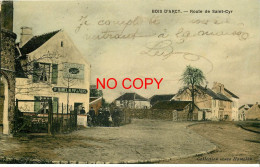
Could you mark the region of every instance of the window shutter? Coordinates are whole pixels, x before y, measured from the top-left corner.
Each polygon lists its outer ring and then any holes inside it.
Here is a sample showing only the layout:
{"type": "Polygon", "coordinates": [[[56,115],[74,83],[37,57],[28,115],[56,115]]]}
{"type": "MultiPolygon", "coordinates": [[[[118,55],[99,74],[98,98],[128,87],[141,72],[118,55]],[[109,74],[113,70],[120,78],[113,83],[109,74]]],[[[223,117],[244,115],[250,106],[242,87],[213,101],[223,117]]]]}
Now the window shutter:
{"type": "Polygon", "coordinates": [[[39,63],[38,62],[34,62],[33,65],[33,83],[34,83],[38,82],[39,78],[38,72],[39,70],[39,63]]]}
{"type": "Polygon", "coordinates": [[[57,84],[58,76],[58,64],[53,64],[52,67],[52,84],[57,84]]]}
{"type": "Polygon", "coordinates": [[[55,97],[53,97],[53,101],[52,106],[53,104],[52,108],[53,106],[53,113],[58,113],[58,108],[59,98],[55,97]]]}
{"type": "MultiPolygon", "coordinates": [[[[40,101],[35,101],[34,104],[34,112],[37,113],[38,113],[38,112],[40,109],[40,101]]],[[[40,96],[36,96],[35,95],[34,100],[40,100],[40,96]]]]}

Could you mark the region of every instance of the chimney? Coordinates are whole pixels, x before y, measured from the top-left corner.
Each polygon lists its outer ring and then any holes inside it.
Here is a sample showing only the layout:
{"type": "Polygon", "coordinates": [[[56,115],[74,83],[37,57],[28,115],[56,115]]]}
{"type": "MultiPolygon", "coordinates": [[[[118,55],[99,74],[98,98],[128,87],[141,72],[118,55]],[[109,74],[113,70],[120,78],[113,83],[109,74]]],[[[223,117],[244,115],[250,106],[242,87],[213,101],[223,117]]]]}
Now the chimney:
{"type": "Polygon", "coordinates": [[[30,27],[21,27],[21,36],[19,46],[20,48],[24,46],[33,36],[32,32],[32,28],[30,27]]]}
{"type": "Polygon", "coordinates": [[[212,88],[214,92],[218,93],[222,93],[223,95],[224,91],[224,85],[220,83],[216,82],[213,83],[213,88],[212,88]]]}

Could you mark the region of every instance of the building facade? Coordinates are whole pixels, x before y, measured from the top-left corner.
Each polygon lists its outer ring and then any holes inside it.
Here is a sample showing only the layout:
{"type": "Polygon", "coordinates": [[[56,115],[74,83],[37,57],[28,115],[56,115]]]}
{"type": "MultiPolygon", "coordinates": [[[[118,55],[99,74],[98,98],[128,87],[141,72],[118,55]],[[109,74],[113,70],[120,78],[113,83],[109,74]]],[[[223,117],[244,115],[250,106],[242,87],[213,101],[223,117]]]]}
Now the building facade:
{"type": "MultiPolygon", "coordinates": [[[[231,120],[237,121],[238,119],[238,97],[224,87],[224,85],[220,83],[214,82],[212,90],[206,87],[197,86],[196,89],[198,93],[198,94],[195,98],[195,103],[196,105],[200,110],[198,118],[200,120],[224,120],[233,121],[231,120]]],[[[190,93],[188,89],[186,89],[180,93],[171,100],[191,101],[190,93]]]]}
{"type": "Polygon", "coordinates": [[[146,98],[136,93],[126,93],[122,95],[115,100],[115,105],[118,107],[122,108],[139,109],[149,109],[150,107],[150,103],[149,99],[146,98]]]}
{"type": "Polygon", "coordinates": [[[86,59],[78,50],[68,35],[62,30],[55,31],[41,35],[33,36],[31,27],[22,27],[21,39],[19,44],[17,44],[17,55],[19,59],[16,64],[17,71],[16,86],[16,98],[19,100],[37,100],[33,102],[19,102],[19,110],[23,112],[28,112],[43,113],[48,111],[48,106],[43,102],[38,101],[51,99],[54,113],[58,113],[76,110],[81,110],[83,106],[87,112],[89,109],[89,99],[90,77],[90,65],[86,60],[86,59]]]}
{"type": "Polygon", "coordinates": [[[0,40],[1,40],[0,44],[1,52],[0,57],[1,55],[0,64],[1,64],[0,69],[0,133],[9,135],[8,134],[12,133],[15,104],[15,45],[16,35],[13,31],[13,1],[2,1],[1,4],[1,26],[0,31],[1,36],[0,40]]]}

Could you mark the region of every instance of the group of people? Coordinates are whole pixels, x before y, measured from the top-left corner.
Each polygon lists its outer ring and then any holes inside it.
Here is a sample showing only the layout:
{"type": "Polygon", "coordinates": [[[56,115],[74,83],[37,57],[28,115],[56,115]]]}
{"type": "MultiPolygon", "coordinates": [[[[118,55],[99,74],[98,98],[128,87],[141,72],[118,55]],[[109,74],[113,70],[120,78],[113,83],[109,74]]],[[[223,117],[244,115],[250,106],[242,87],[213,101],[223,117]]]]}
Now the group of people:
{"type": "Polygon", "coordinates": [[[107,109],[109,108],[102,109],[104,108],[101,107],[96,114],[95,110],[94,110],[92,106],[91,108],[87,114],[88,118],[87,120],[88,122],[88,126],[103,126],[108,127],[112,125],[115,126],[119,126],[121,121],[120,115],[120,111],[116,108],[111,112],[107,109]]]}

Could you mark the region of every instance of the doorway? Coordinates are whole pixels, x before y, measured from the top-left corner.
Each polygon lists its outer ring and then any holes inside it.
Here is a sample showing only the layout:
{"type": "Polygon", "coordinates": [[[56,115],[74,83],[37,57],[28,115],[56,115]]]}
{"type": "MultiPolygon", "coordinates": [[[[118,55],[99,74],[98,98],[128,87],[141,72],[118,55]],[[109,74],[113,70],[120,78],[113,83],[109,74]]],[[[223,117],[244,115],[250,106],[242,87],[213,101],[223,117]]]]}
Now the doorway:
{"type": "Polygon", "coordinates": [[[202,120],[206,120],[206,112],[204,110],[203,113],[202,120]]]}
{"type": "Polygon", "coordinates": [[[82,111],[83,103],[74,103],[74,111],[77,111],[78,114],[80,114],[81,109],[82,111]]]}

